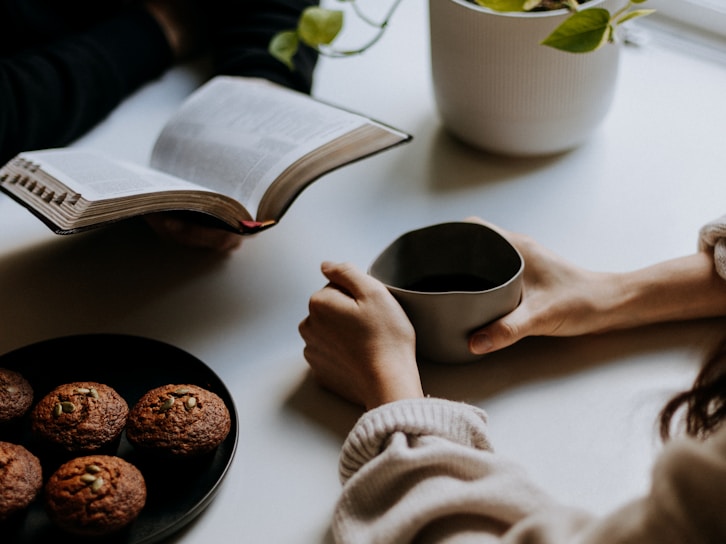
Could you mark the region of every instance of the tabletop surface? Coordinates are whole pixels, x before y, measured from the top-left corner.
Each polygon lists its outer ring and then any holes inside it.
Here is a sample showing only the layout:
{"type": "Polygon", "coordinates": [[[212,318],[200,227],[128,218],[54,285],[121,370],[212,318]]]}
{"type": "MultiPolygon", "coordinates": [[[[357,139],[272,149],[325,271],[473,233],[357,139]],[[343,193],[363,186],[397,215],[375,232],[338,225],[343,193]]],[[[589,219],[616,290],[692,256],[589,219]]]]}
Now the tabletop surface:
{"type": "MultiPolygon", "coordinates": [[[[572,152],[550,158],[516,159],[494,156],[465,147],[447,135],[437,117],[430,78],[426,2],[403,2],[381,43],[361,57],[320,60],[314,92],[320,98],[369,115],[415,135],[412,142],[324,176],[302,194],[277,226],[245,241],[241,249],[224,259],[159,243],[142,228],[124,224],[74,236],[56,236],[22,207],[0,195],[0,328],[0,353],[48,338],[81,333],[125,333],[153,338],[176,345],[204,361],[224,380],[236,402],[239,420],[239,443],[235,460],[217,497],[196,521],[169,540],[180,543],[235,542],[306,543],[329,542],[328,521],[340,489],[337,473],[339,447],[361,410],[322,390],[309,380],[297,326],[307,313],[308,297],[325,283],[318,266],[322,260],[350,261],[364,269],[393,238],[415,227],[477,215],[512,230],[528,233],[573,262],[597,270],[628,270],[695,251],[699,226],[725,212],[724,148],[726,64],[656,40],[624,49],[615,102],[603,125],[589,141],[572,152]]],[[[488,410],[495,450],[522,463],[531,476],[559,500],[604,514],[647,490],[652,462],[659,449],[654,423],[660,407],[671,394],[689,385],[707,349],[722,333],[723,319],[668,324],[584,338],[562,339],[533,338],[469,366],[421,366],[426,393],[471,402],[488,410]]],[[[162,124],[202,79],[193,64],[176,68],[132,96],[100,126],[76,143],[144,164],[162,124]]]]}

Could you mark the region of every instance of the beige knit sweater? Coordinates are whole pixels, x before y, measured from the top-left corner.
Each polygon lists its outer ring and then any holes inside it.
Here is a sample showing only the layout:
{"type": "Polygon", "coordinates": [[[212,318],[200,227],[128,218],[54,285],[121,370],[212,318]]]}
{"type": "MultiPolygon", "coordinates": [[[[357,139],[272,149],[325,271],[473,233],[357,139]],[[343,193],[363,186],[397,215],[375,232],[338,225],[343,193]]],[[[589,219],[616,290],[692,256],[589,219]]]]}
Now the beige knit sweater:
{"type": "Polygon", "coordinates": [[[665,446],[653,470],[651,490],[648,494],[604,518],[597,518],[581,510],[560,505],[530,481],[522,469],[494,453],[487,439],[487,417],[481,409],[464,403],[430,398],[405,400],[387,404],[364,414],[349,435],[343,447],[340,468],[343,492],[335,511],[332,530],[337,542],[348,544],[463,543],[492,544],[726,544],[726,427],[705,442],[678,438],[665,446]]]}
{"type": "MultiPolygon", "coordinates": [[[[664,447],[653,469],[650,493],[603,518],[558,503],[531,482],[521,468],[495,454],[487,437],[487,415],[479,408],[458,402],[429,398],[392,402],[362,415],[343,445],[340,464],[343,491],[335,512],[332,530],[338,544],[404,544],[410,542],[448,544],[726,544],[726,427],[704,442],[683,438],[673,440],[664,447]]],[[[703,227],[699,238],[700,250],[715,250],[716,269],[726,279],[726,216],[703,227]]]]}

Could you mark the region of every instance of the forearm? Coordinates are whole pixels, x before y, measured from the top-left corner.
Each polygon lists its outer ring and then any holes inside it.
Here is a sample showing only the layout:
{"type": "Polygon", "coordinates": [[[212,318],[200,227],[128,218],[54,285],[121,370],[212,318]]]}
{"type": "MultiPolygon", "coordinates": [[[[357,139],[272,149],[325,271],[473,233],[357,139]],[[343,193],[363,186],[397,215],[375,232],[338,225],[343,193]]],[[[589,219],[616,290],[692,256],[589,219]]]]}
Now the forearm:
{"type": "Polygon", "coordinates": [[[143,83],[159,75],[171,62],[171,52],[160,27],[147,12],[140,9],[132,10],[94,26],[85,31],[53,43],[51,47],[38,48],[0,59],[0,162],[4,162],[20,151],[24,150],[67,145],[101,120],[130,93],[143,83]]]}
{"type": "Polygon", "coordinates": [[[474,332],[470,339],[470,350],[477,355],[505,348],[528,336],[576,336],[646,325],[655,323],[726,315],[726,223],[723,218],[711,223],[705,235],[701,233],[698,253],[658,263],[643,269],[627,272],[595,272],[572,264],[525,235],[504,231],[525,258],[523,295],[521,303],[514,311],[474,332]],[[719,258],[714,262],[714,254],[719,258]]]}
{"type": "Polygon", "coordinates": [[[603,315],[607,317],[602,330],[620,329],[662,322],[721,316],[726,315],[726,282],[715,271],[712,254],[708,252],[699,252],[694,254],[662,262],[636,271],[611,275],[614,279],[612,296],[606,302],[606,307],[601,309],[603,315]]]}
{"type": "Polygon", "coordinates": [[[216,72],[222,74],[264,78],[294,89],[306,92],[311,90],[313,74],[317,59],[317,54],[309,48],[303,47],[295,61],[297,69],[291,70],[267,52],[270,41],[277,32],[296,28],[299,16],[306,7],[318,4],[318,0],[250,0],[222,1],[216,0],[210,13],[212,33],[211,40],[216,72]]]}
{"type": "Polygon", "coordinates": [[[101,2],[90,0],[68,0],[61,2],[49,0],[0,0],[0,19],[3,23],[3,31],[0,35],[0,50],[3,55],[14,54],[29,47],[47,44],[69,34],[83,31],[97,23],[123,11],[125,5],[132,2],[125,0],[108,0],[101,2]]]}

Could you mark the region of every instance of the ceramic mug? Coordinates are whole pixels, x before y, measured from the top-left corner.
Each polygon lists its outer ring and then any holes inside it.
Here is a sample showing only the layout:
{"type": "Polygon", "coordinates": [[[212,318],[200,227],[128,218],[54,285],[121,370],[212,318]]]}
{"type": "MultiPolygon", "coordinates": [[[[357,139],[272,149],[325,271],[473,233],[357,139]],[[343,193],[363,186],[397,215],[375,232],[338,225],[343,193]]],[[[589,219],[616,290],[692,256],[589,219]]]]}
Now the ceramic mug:
{"type": "Polygon", "coordinates": [[[524,262],[522,256],[503,236],[487,226],[470,222],[447,222],[433,225],[405,233],[390,244],[375,260],[369,268],[369,274],[384,283],[402,307],[413,324],[416,334],[417,358],[425,361],[456,364],[470,362],[482,357],[469,353],[468,339],[471,332],[513,310],[520,303],[524,262]]]}

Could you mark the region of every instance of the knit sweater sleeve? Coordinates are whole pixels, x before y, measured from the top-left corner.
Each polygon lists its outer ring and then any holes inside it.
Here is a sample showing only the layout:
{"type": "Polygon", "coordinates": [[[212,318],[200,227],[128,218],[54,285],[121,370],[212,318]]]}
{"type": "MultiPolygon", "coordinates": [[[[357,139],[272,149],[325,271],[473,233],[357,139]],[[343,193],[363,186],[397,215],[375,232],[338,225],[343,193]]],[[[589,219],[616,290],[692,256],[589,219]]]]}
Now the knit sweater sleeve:
{"type": "Polygon", "coordinates": [[[347,438],[341,454],[340,473],[343,491],[336,507],[332,530],[337,543],[352,544],[457,543],[500,544],[666,544],[688,542],[725,542],[726,524],[720,510],[726,499],[726,435],[706,445],[692,441],[679,442],[667,448],[655,469],[653,490],[649,494],[607,517],[599,519],[579,509],[561,505],[533,483],[522,469],[494,452],[487,437],[485,412],[469,405],[438,399],[415,399],[386,404],[363,415],[347,438]]]}
{"type": "Polygon", "coordinates": [[[126,11],[52,43],[0,58],[0,163],[5,162],[19,151],[67,145],[84,133],[110,113],[122,100],[143,83],[159,75],[170,65],[172,58],[171,52],[160,27],[146,11],[140,8],[131,8],[126,11]]]}
{"type": "Polygon", "coordinates": [[[700,251],[713,251],[715,267],[718,273],[722,278],[726,279],[726,214],[716,219],[712,220],[700,229],[698,246],[700,251]]]}
{"type": "MultiPolygon", "coordinates": [[[[349,544],[428,542],[467,542],[470,537],[481,543],[499,542],[506,531],[541,511],[561,511],[554,500],[532,483],[521,468],[495,454],[487,436],[487,416],[481,409],[462,403],[430,398],[401,401],[384,405],[363,415],[349,435],[343,447],[340,464],[340,476],[344,486],[333,521],[333,532],[337,542],[349,544]]],[[[572,511],[563,523],[579,527],[589,518],[584,512],[572,511]]]]}

